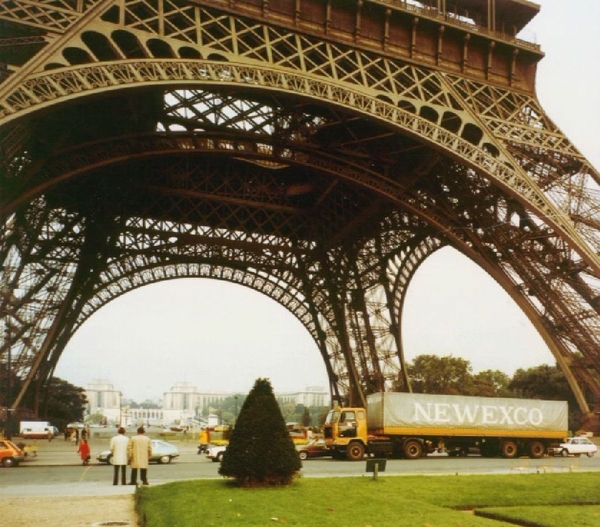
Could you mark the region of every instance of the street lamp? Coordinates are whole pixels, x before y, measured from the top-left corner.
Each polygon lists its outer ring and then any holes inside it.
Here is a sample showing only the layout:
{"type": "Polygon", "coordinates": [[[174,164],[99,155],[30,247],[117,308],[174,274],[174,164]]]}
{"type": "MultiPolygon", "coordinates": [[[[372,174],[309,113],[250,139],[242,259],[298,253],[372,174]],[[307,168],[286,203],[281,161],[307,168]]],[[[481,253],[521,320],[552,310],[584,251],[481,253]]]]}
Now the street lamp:
{"type": "Polygon", "coordinates": [[[6,429],[5,433],[6,437],[9,441],[12,437],[12,422],[11,418],[12,408],[10,407],[12,395],[12,352],[10,328],[10,324],[7,317],[4,323],[6,323],[5,330],[5,340],[7,348],[7,365],[6,372],[7,376],[6,389],[6,429]]]}
{"type": "Polygon", "coordinates": [[[123,393],[121,392],[119,392],[119,427],[123,427],[122,412],[122,403],[123,393]]]}
{"type": "Polygon", "coordinates": [[[234,396],[235,404],[235,413],[234,426],[237,422],[238,412],[238,396],[236,395],[234,396]]]}

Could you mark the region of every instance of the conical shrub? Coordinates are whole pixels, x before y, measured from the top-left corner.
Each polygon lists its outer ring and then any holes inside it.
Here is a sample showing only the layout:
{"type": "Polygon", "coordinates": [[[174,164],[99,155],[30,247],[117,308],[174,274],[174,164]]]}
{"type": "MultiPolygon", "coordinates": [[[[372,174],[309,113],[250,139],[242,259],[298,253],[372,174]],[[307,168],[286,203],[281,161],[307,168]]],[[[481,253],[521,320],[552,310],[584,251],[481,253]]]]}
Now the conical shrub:
{"type": "Polygon", "coordinates": [[[268,486],[289,484],[298,473],[302,465],[276,400],[269,380],[259,378],[245,400],[231,435],[230,440],[219,470],[220,475],[233,478],[242,486],[268,486]]]}

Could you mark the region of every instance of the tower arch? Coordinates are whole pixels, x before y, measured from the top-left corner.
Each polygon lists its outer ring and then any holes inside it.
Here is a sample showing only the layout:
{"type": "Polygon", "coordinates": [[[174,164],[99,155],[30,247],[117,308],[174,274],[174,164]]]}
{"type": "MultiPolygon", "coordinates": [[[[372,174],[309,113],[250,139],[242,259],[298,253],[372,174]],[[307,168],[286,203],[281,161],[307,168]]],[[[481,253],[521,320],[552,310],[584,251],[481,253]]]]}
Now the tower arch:
{"type": "MultiPolygon", "coordinates": [[[[0,85],[0,144],[4,157],[0,203],[2,278],[10,290],[24,290],[20,298],[3,297],[3,309],[11,312],[10,347],[26,386],[43,383],[84,310],[119,280],[106,277],[115,268],[125,277],[146,276],[116,263],[147,258],[148,274],[175,259],[179,265],[211,265],[238,268],[276,283],[294,284],[293,296],[331,364],[332,384],[352,402],[363,403],[367,392],[389,389],[402,373],[400,314],[406,281],[393,273],[412,272],[430,249],[450,244],[484,268],[518,303],[547,342],[573,387],[583,411],[592,417],[589,399],[599,400],[600,240],[595,214],[599,175],[545,114],[534,94],[535,65],[542,55],[538,47],[494,31],[491,22],[483,34],[473,24],[404,4],[392,5],[366,0],[360,17],[350,16],[346,3],[332,3],[326,13],[319,2],[282,0],[259,6],[253,0],[188,2],[107,2],[83,2],[62,13],[42,4],[48,15],[39,44],[0,85]],[[440,24],[450,31],[429,31],[440,24]]],[[[14,12],[0,11],[0,17],[40,35],[28,15],[16,20],[14,12]]],[[[513,21],[520,28],[536,14],[528,5],[513,21]]]]}

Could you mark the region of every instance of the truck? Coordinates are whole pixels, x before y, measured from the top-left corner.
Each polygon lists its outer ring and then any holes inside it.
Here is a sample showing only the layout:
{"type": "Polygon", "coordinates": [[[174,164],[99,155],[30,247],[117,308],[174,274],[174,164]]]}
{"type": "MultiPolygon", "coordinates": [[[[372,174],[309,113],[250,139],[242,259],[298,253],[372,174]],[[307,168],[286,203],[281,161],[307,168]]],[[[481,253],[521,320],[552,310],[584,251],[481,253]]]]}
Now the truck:
{"type": "Polygon", "coordinates": [[[334,407],[327,415],[323,430],[326,446],[332,453],[332,457],[339,459],[360,460],[366,455],[380,457],[401,457],[414,460],[434,452],[463,456],[475,448],[485,457],[502,456],[509,459],[523,454],[535,458],[543,457],[550,447],[565,440],[568,434],[568,404],[563,401],[557,401],[469,396],[385,392],[367,395],[367,408],[353,407],[334,407]]]}
{"type": "Polygon", "coordinates": [[[47,421],[20,421],[20,436],[25,439],[40,439],[53,438],[57,436],[59,432],[57,428],[47,421]]]}

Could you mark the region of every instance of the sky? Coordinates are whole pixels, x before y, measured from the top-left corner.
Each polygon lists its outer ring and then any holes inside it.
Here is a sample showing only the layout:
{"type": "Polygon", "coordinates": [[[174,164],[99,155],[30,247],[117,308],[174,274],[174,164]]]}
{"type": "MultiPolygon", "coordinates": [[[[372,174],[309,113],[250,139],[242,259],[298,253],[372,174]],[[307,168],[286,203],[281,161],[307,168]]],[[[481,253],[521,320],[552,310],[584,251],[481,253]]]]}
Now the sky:
{"type": "MultiPolygon", "coordinates": [[[[54,374],[83,388],[94,379],[107,379],[128,398],[138,401],[160,398],[178,382],[192,383],[201,391],[248,393],[257,377],[269,378],[275,392],[298,391],[310,386],[329,387],[325,367],[316,345],[297,319],[273,300],[242,286],[205,279],[180,279],[144,286],[113,301],[90,317],[75,334],[65,349],[54,374]]],[[[505,292],[474,264],[452,249],[443,249],[432,256],[421,266],[408,290],[403,325],[406,357],[409,361],[422,354],[452,355],[470,361],[474,372],[495,368],[512,376],[517,369],[555,363],[552,355],[531,324],[505,292]]],[[[600,31],[600,0],[538,0],[541,12],[520,36],[541,45],[546,55],[538,66],[537,83],[538,97],[547,114],[596,168],[600,169],[600,31]]]]}

